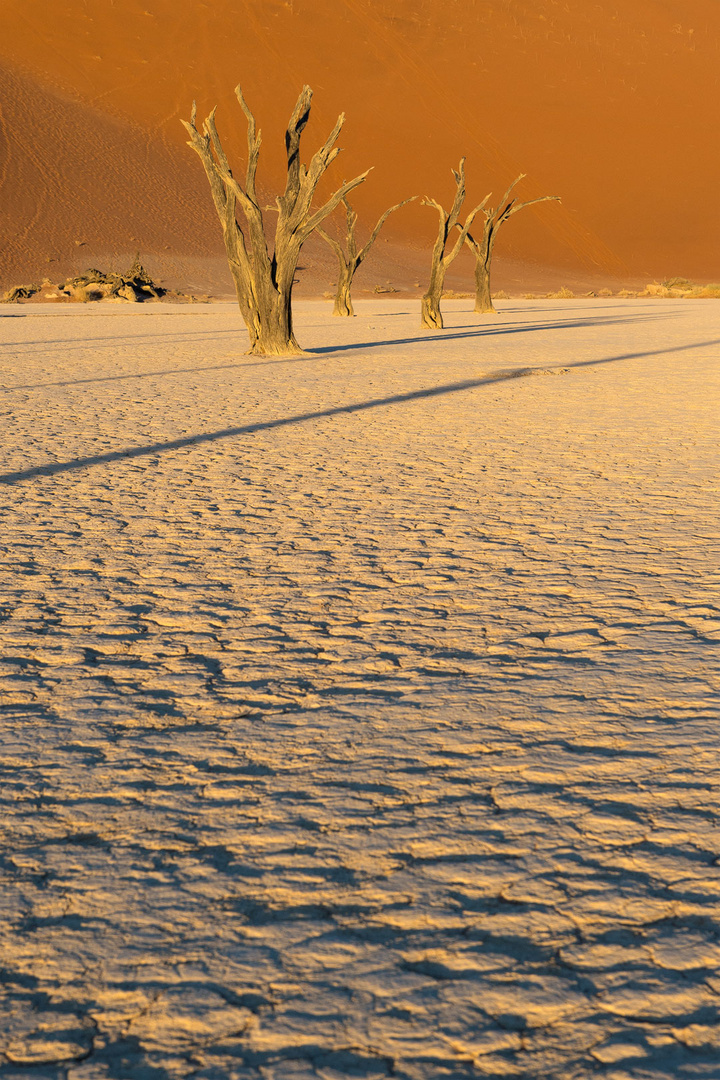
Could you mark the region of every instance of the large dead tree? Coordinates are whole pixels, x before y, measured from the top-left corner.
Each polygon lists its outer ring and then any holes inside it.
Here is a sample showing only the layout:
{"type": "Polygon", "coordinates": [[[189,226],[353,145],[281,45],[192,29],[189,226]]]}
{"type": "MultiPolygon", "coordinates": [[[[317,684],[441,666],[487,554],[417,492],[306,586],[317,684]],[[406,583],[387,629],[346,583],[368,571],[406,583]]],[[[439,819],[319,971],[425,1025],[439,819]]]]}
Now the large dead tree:
{"type": "Polygon", "coordinates": [[[493,303],[490,288],[490,275],[493,250],[498,230],[503,223],[524,207],[543,201],[559,200],[560,196],[546,196],[523,202],[517,202],[515,197],[510,197],[513,190],[526,174],[522,174],[509,186],[496,208],[483,208],[485,218],[482,234],[478,240],[468,231],[466,242],[475,255],[476,261],[475,272],[476,292],[474,312],[482,314],[497,314],[493,303]]]}
{"type": "Polygon", "coordinates": [[[273,250],[269,250],[262,213],[256,187],[256,177],[261,139],[255,120],[238,85],[235,92],[247,122],[248,154],[244,184],[239,183],[233,175],[216,128],[214,109],[204,122],[201,133],[196,126],[196,111],[194,103],[190,122],[182,121],[190,137],[188,144],[197,152],[205,169],[222,229],[227,257],[235,286],[239,305],[250,335],[250,353],[266,355],[290,355],[302,353],[293,333],[291,299],[294,280],[301,248],[312,232],[369,173],[364,173],[345,183],[318,209],[313,210],[312,201],[319,182],[340,151],[335,145],[344,122],[343,113],[322,147],[316,152],[307,167],[300,160],[300,139],[309,118],[312,92],[308,86],[303,87],[287,127],[285,138],[287,157],[287,179],[284,193],[276,199],[277,209],[273,250]],[[239,224],[237,209],[242,212],[244,223],[239,224]]]}
{"type": "Polygon", "coordinates": [[[464,244],[473,221],[479,211],[485,206],[489,195],[468,214],[464,225],[460,225],[460,214],[465,198],[465,157],[460,160],[459,171],[452,170],[456,185],[456,191],[452,208],[449,214],[434,200],[426,197],[422,204],[435,207],[439,215],[439,228],[432,255],[430,279],[427,291],[422,298],[422,325],[431,328],[443,328],[443,322],[440,306],[447,268],[456,257],[464,244]],[[460,231],[452,248],[446,253],[449,238],[457,227],[460,231]]]}
{"type": "Polygon", "coordinates": [[[346,228],[345,247],[321,228],[317,226],[316,231],[329,245],[335,253],[339,264],[339,273],[334,304],[333,316],[354,317],[351,293],[352,284],[355,273],[368,254],[387,218],[394,212],[417,197],[413,196],[393,206],[384,212],[378,221],[369,238],[362,248],[358,248],[355,231],[358,215],[346,198],[341,199],[346,211],[346,228]]]}

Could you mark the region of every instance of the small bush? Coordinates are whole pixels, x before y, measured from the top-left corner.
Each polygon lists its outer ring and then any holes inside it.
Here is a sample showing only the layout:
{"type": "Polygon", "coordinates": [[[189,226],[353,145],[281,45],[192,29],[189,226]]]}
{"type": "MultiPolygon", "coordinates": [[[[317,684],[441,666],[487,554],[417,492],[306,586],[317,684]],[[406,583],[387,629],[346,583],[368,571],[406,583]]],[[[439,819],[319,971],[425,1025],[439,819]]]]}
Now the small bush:
{"type": "Polygon", "coordinates": [[[660,284],[656,282],[649,283],[640,295],[649,297],[666,298],[687,298],[691,299],[702,298],[711,298],[720,299],[720,284],[712,283],[705,285],[697,285],[685,278],[675,277],[666,280],[660,284]]]}

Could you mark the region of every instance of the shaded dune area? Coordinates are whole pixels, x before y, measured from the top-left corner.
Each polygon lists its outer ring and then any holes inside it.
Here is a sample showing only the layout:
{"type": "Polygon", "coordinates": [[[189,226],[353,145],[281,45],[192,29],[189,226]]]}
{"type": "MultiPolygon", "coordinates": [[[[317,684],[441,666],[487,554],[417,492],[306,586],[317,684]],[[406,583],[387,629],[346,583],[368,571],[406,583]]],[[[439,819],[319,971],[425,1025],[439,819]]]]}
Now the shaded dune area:
{"type": "Polygon", "coordinates": [[[357,319],[333,320],[319,302],[299,302],[296,326],[307,356],[273,361],[241,355],[246,339],[236,306],[14,307],[0,318],[2,412],[9,432],[0,462],[2,792],[0,1070],[1,1080],[501,1080],[715,1080],[718,1074],[719,859],[717,714],[720,706],[717,495],[718,331],[711,303],[669,300],[505,304],[492,327],[478,328],[466,304],[450,301],[443,335],[418,330],[416,308],[398,301],[359,302],[357,319]]]}
{"type": "MultiPolygon", "coordinates": [[[[564,202],[533,207],[509,225],[498,250],[496,284],[498,288],[588,287],[619,282],[629,285],[680,274],[698,281],[718,279],[718,150],[707,133],[720,127],[720,36],[714,0],[692,0],[680,8],[647,0],[576,5],[544,0],[431,3],[427,0],[338,0],[220,0],[212,5],[179,5],[172,0],[127,0],[122,5],[29,7],[20,0],[7,0],[0,49],[0,226],[3,252],[0,273],[4,286],[35,276],[73,273],[94,262],[131,257],[138,248],[151,271],[172,286],[222,294],[230,285],[202,169],[184,144],[180,121],[196,97],[201,115],[218,104],[218,122],[234,161],[242,159],[245,126],[231,90],[240,81],[264,131],[261,176],[269,200],[283,180],[282,133],[301,84],[310,83],[317,92],[304,153],[319,146],[341,109],[347,114],[336,180],[375,167],[356,199],[362,222],[370,224],[387,206],[413,193],[448,200],[453,186],[449,168],[468,155],[468,205],[527,171],[520,195],[560,194],[564,202]]],[[[424,269],[435,226],[433,211],[416,203],[392,217],[360,283],[370,289],[389,280],[405,290],[424,269]]],[[[333,258],[315,242],[301,272],[301,287],[317,294],[333,275],[333,258]]],[[[471,257],[464,254],[448,283],[456,288],[471,277],[471,257]]]]}

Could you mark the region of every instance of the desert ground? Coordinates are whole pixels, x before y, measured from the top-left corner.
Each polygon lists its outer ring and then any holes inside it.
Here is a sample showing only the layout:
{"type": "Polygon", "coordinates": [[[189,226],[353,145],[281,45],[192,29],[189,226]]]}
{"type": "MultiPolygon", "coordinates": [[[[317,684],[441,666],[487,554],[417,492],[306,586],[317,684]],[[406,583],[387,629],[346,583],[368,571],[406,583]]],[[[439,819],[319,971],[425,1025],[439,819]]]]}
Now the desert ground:
{"type": "Polygon", "coordinates": [[[505,301],[497,318],[479,322],[468,301],[447,301],[445,332],[420,331],[417,301],[359,301],[356,320],[332,319],[328,302],[299,302],[295,324],[306,356],[280,360],[244,356],[247,339],[236,305],[24,305],[0,308],[2,551],[2,1043],[2,1080],[272,1080],[502,1077],[643,1080],[717,1078],[720,1049],[720,855],[717,723],[720,701],[720,533],[717,458],[720,332],[715,301],[505,301]]]}

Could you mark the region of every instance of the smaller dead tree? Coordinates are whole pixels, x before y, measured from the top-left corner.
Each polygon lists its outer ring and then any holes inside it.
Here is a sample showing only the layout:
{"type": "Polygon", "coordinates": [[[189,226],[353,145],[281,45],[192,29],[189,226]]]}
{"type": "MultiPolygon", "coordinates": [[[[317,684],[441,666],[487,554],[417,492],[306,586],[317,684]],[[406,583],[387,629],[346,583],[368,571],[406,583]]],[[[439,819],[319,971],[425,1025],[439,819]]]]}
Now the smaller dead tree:
{"type": "Polygon", "coordinates": [[[250,354],[283,356],[303,353],[293,333],[291,299],[292,289],[301,248],[312,232],[369,173],[364,173],[345,183],[318,209],[312,209],[314,194],[323,176],[340,151],[335,145],[344,122],[342,113],[324,144],[305,166],[300,159],[300,139],[309,119],[312,91],[307,85],[301,91],[286,130],[287,175],[285,192],[276,199],[277,211],[273,249],[269,250],[262,210],[256,188],[256,177],[261,141],[255,120],[238,85],[236,95],[247,122],[247,160],[244,184],[234,177],[215,124],[215,109],[205,120],[201,131],[197,129],[194,103],[190,121],[182,121],[190,137],[189,144],[202,160],[222,229],[228,262],[234,281],[239,305],[250,336],[250,354]],[[243,213],[244,225],[239,224],[236,214],[238,209],[243,213]]]}
{"type": "Polygon", "coordinates": [[[333,311],[333,315],[353,318],[354,312],[351,295],[351,288],[355,273],[368,254],[385,222],[391,214],[417,197],[413,196],[391,207],[383,213],[364,246],[358,249],[355,231],[358,215],[346,198],[342,199],[346,214],[346,228],[345,247],[318,226],[315,231],[325,240],[335,253],[339,264],[339,273],[333,311]]]}
{"type": "Polygon", "coordinates": [[[449,214],[434,200],[427,197],[423,200],[423,205],[435,207],[439,215],[439,228],[432,255],[430,279],[427,291],[422,298],[421,315],[422,326],[432,328],[443,328],[443,320],[440,308],[447,268],[457,256],[466,240],[470,228],[475,217],[484,207],[488,199],[489,195],[471,211],[467,217],[464,225],[460,225],[460,214],[465,198],[465,156],[460,160],[459,171],[452,170],[456,185],[456,191],[452,208],[449,214]],[[458,237],[452,248],[446,253],[449,237],[457,227],[460,231],[458,237]]]}
{"type": "Polygon", "coordinates": [[[481,314],[490,315],[498,313],[493,304],[490,288],[490,275],[493,250],[499,227],[515,213],[527,206],[544,201],[560,200],[560,196],[546,196],[518,203],[515,197],[510,198],[512,190],[527,174],[521,174],[511,184],[495,209],[482,207],[485,217],[482,234],[477,240],[469,231],[466,236],[466,241],[476,257],[475,275],[476,293],[474,312],[481,314]]]}

